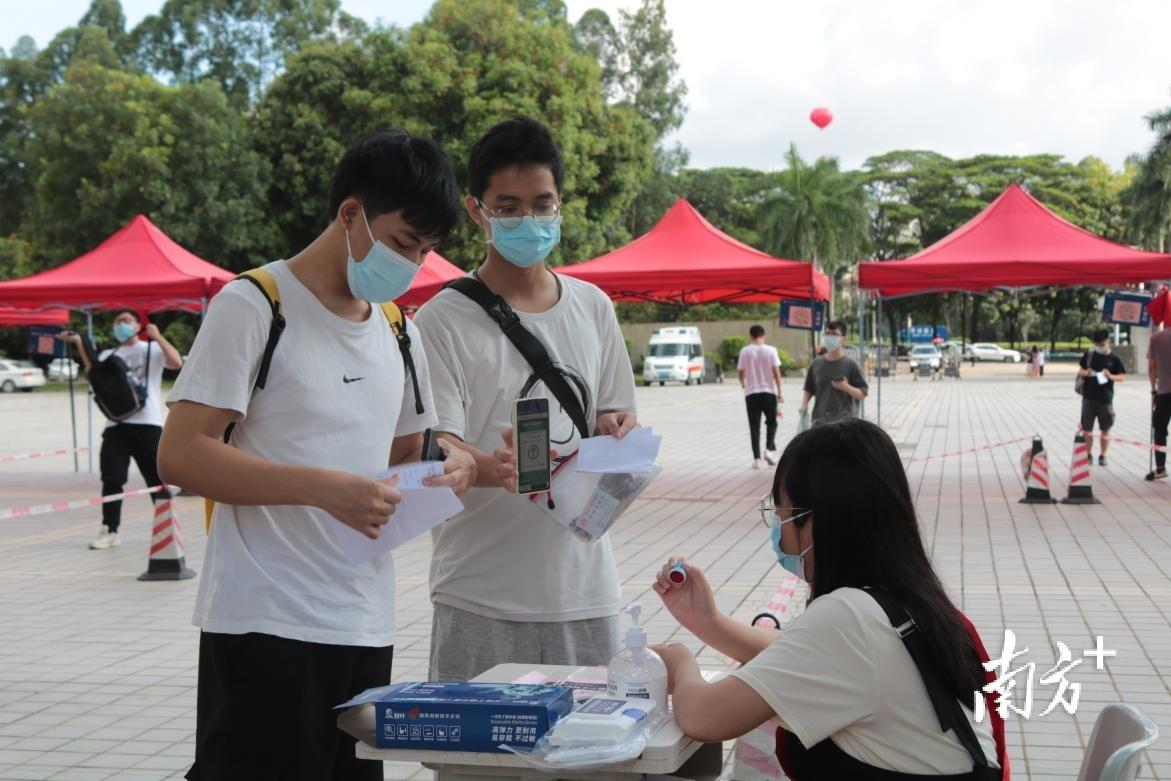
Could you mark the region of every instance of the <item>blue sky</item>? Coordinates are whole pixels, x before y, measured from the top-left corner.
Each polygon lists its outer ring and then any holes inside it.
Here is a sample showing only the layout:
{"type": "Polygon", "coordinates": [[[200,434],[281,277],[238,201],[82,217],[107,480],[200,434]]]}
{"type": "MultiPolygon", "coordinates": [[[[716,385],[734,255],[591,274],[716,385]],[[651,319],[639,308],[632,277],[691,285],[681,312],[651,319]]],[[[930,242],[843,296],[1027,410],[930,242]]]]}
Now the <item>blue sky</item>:
{"type": "MultiPolygon", "coordinates": [[[[1074,160],[1093,154],[1119,168],[1128,154],[1147,150],[1154,139],[1142,116],[1171,103],[1171,60],[1166,53],[1166,30],[1171,29],[1171,3],[1153,0],[1108,3],[1101,0],[979,0],[967,3],[908,0],[861,3],[848,0],[738,0],[716,5],[707,0],[668,0],[668,17],[675,35],[682,76],[689,88],[689,113],[676,139],[691,151],[693,165],[779,166],[783,152],[792,140],[804,156],[837,155],[848,168],[860,165],[868,156],[900,148],[929,148],[955,157],[984,153],[1058,153],[1074,160]],[[837,117],[828,129],[820,132],[807,121],[810,109],[826,104],[837,117]]],[[[22,34],[31,34],[40,46],[83,15],[89,0],[49,0],[17,20],[12,10],[26,7],[25,0],[0,0],[5,20],[0,45],[8,47],[22,34]]],[[[429,0],[341,0],[345,11],[365,19],[408,25],[424,17],[429,0]]],[[[612,13],[636,5],[632,0],[568,0],[571,19],[596,5],[612,13]]],[[[122,0],[130,25],[158,9],[163,0],[122,0]]]]}

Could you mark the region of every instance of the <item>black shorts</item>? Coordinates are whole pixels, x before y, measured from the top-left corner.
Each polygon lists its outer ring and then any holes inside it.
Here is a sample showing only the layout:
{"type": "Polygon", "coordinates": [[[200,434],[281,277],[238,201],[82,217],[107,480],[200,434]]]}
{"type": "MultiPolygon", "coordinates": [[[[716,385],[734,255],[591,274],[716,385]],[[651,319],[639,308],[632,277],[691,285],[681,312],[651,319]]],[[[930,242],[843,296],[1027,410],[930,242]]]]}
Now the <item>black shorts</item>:
{"type": "Polygon", "coordinates": [[[382,781],[382,762],[355,759],[355,739],[337,729],[335,706],[366,689],[390,683],[393,647],[361,647],[317,644],[255,633],[236,635],[202,632],[200,637],[195,762],[185,777],[190,780],[239,781],[351,781],[382,781]]]}
{"type": "Polygon", "coordinates": [[[1115,416],[1112,404],[1105,402],[1082,398],[1081,425],[1084,431],[1089,432],[1093,430],[1095,421],[1097,419],[1100,431],[1104,433],[1110,431],[1115,421],[1115,416]]]}

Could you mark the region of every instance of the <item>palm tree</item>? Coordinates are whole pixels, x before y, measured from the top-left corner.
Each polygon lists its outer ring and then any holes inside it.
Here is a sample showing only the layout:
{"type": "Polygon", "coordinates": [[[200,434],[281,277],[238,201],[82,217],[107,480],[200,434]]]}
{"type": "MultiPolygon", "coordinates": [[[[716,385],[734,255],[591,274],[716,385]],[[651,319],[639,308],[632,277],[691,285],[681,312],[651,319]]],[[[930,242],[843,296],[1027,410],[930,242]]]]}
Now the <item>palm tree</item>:
{"type": "Polygon", "coordinates": [[[794,144],[786,154],[787,169],[777,176],[775,189],[767,195],[759,210],[758,225],[766,251],[778,256],[811,261],[829,274],[831,282],[829,309],[832,316],[833,300],[833,283],[842,272],[862,256],[867,246],[869,221],[865,193],[859,180],[851,174],[841,171],[836,158],[820,157],[811,165],[801,159],[794,144]]]}
{"type": "Polygon", "coordinates": [[[1147,116],[1150,128],[1159,135],[1150,151],[1141,162],[1141,167],[1125,197],[1131,208],[1130,227],[1132,238],[1145,245],[1165,252],[1168,237],[1171,233],[1171,108],[1147,116]]]}

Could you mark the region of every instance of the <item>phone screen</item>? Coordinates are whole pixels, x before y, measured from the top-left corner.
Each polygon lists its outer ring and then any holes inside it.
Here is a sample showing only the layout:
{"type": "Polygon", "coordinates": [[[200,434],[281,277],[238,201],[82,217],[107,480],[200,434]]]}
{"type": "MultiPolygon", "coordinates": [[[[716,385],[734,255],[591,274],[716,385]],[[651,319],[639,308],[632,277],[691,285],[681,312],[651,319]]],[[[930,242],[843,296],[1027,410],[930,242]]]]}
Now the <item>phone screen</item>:
{"type": "Polygon", "coordinates": [[[550,490],[550,474],[549,411],[547,398],[517,400],[515,404],[513,417],[519,477],[518,484],[518,493],[525,494],[550,490]]]}

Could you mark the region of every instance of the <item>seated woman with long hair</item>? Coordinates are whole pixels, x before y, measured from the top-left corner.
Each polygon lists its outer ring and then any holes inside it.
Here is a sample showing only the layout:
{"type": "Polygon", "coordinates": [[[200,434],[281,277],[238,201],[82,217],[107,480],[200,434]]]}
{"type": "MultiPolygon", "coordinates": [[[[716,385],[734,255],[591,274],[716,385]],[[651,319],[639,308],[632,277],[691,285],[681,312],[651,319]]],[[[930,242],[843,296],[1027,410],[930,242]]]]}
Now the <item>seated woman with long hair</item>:
{"type": "Polygon", "coordinates": [[[691,651],[679,644],[657,647],[668,667],[675,719],[687,736],[713,742],[739,737],[770,720],[778,724],[777,755],[794,781],[825,779],[919,779],[927,777],[985,781],[1008,779],[1002,724],[987,698],[987,714],[977,723],[973,709],[988,676],[981,663],[988,658],[978,635],[948,597],[925,552],[906,475],[893,442],[881,428],[863,420],[853,419],[816,426],[793,439],[781,457],[770,496],[762,500],[762,514],[780,565],[811,584],[808,608],[782,632],[745,626],[720,613],[705,575],[697,566],[687,563],[688,579],[678,586],[666,576],[675,558],[660,571],[655,586],[669,611],[703,642],[743,664],[728,676],[706,684],[691,651]]]}

